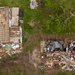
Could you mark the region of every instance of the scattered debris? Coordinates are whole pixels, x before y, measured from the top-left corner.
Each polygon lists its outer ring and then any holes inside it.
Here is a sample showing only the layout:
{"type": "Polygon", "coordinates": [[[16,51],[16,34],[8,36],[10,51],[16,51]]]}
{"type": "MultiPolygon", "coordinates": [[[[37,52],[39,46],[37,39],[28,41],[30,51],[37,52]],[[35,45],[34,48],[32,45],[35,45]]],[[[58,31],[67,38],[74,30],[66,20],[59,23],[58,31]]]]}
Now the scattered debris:
{"type": "MultiPolygon", "coordinates": [[[[59,68],[63,70],[71,70],[69,71],[74,70],[75,70],[75,41],[72,41],[68,43],[64,41],[55,40],[51,40],[47,41],[44,40],[40,42],[40,50],[36,49],[34,50],[36,51],[32,51],[35,53],[32,54],[32,58],[34,58],[40,60],[39,64],[37,60],[35,60],[35,64],[37,64],[38,68],[44,69],[45,68],[51,68],[49,69],[54,68],[59,69],[59,68]],[[37,55],[39,57],[36,57],[37,55]],[[35,54],[36,56],[34,56],[35,54]]],[[[34,62],[31,63],[34,64],[34,62]]]]}
{"type": "Polygon", "coordinates": [[[30,0],[30,8],[33,9],[34,9],[38,6],[36,0],[30,0]]]}

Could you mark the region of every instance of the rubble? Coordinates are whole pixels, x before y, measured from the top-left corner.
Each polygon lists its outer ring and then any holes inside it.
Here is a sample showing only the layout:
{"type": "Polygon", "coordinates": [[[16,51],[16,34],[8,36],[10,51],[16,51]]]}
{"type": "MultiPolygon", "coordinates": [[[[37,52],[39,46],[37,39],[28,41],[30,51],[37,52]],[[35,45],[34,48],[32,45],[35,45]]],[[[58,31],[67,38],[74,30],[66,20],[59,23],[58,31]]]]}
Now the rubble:
{"type": "Polygon", "coordinates": [[[21,26],[17,25],[19,24],[19,7],[11,7],[13,8],[5,7],[0,7],[0,55],[1,57],[6,55],[10,55],[22,52],[22,30],[21,26]]]}
{"type": "MultiPolygon", "coordinates": [[[[37,56],[37,58],[34,56],[35,59],[37,59],[41,60],[37,66],[41,65],[40,66],[39,68],[43,69],[46,68],[51,68],[49,69],[54,68],[54,66],[58,68],[58,67],[63,70],[71,70],[69,71],[74,70],[75,70],[75,45],[74,41],[72,41],[68,43],[66,41],[66,43],[63,41],[56,40],[52,40],[46,41],[44,40],[40,42],[40,50],[36,50],[38,51],[35,53],[39,56],[41,57],[39,59],[37,56]],[[38,54],[37,54],[38,52],[40,53],[38,54]]],[[[38,63],[38,62],[39,61],[35,62],[38,63]]]]}

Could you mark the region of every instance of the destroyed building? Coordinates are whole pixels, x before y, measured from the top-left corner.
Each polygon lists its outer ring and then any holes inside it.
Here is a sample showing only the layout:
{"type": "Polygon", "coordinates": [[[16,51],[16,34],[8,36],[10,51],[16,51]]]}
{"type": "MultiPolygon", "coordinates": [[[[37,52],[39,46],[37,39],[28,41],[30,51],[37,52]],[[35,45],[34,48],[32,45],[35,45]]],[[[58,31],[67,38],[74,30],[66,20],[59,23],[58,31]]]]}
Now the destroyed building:
{"type": "Polygon", "coordinates": [[[22,29],[20,25],[19,27],[19,7],[11,7],[13,8],[5,7],[0,7],[0,44],[3,48],[4,46],[4,49],[6,49],[5,46],[6,48],[7,43],[9,45],[11,45],[11,50],[12,48],[16,49],[17,49],[18,47],[19,51],[22,46],[22,29]],[[16,48],[14,48],[14,47],[15,47],[16,48]]]}
{"type": "MultiPolygon", "coordinates": [[[[42,40],[44,41],[40,41],[40,49],[37,50],[36,55],[37,53],[39,57],[35,57],[34,55],[36,54],[34,52],[32,59],[34,56],[35,60],[36,63],[35,64],[37,64],[37,67],[42,69],[47,68],[52,69],[53,68],[65,70],[71,70],[69,71],[74,70],[75,70],[75,41],[73,40],[74,41],[71,40],[70,42],[66,42],[63,40],[42,40]],[[38,58],[40,61],[39,63],[37,60],[38,58]]],[[[34,60],[32,60],[33,62],[32,62],[35,67],[35,65],[34,64],[34,60]]]]}

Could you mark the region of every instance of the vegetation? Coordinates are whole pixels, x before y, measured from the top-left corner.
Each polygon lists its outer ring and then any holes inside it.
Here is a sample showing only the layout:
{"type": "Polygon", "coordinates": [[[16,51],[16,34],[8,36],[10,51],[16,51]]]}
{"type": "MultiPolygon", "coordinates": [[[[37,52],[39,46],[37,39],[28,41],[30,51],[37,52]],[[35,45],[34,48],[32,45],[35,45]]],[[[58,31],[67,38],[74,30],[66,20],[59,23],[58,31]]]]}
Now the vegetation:
{"type": "Polygon", "coordinates": [[[65,72],[61,71],[56,74],[58,75],[75,75],[75,72],[74,71],[70,72],[70,71],[65,72]]]}
{"type": "Polygon", "coordinates": [[[48,17],[43,21],[46,21],[42,23],[44,23],[43,27],[44,27],[43,31],[48,33],[52,32],[50,33],[54,33],[54,32],[58,34],[60,34],[65,33],[63,34],[67,33],[71,33],[75,32],[75,19],[73,18],[75,18],[71,13],[71,11],[74,15],[75,11],[74,13],[75,7],[73,4],[73,2],[75,2],[74,0],[69,0],[71,1],[65,0],[61,0],[63,1],[57,0],[44,0],[44,7],[42,11],[44,12],[44,17],[48,17]],[[46,15],[48,16],[45,16],[46,15]]]}

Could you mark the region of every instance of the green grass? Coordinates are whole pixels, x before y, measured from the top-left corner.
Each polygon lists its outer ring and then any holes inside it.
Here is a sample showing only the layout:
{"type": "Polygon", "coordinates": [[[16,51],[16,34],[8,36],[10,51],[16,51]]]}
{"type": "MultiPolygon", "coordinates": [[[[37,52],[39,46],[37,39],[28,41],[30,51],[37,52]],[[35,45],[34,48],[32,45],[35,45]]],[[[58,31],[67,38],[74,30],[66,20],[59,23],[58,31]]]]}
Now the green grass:
{"type": "Polygon", "coordinates": [[[73,71],[61,71],[56,74],[57,75],[75,75],[75,72],[73,71]]]}
{"type": "Polygon", "coordinates": [[[62,0],[63,1],[57,0],[44,0],[44,7],[42,11],[44,20],[43,23],[43,32],[46,33],[51,34],[49,33],[63,34],[61,35],[68,33],[75,33],[75,18],[74,20],[75,17],[71,16],[70,12],[71,12],[75,13],[74,12],[75,5],[73,5],[73,1],[75,4],[75,1],[73,0],[69,0],[71,1],[65,0],[66,1],[62,0]],[[46,18],[45,16],[46,14],[46,18]]]}
{"type": "Polygon", "coordinates": [[[66,72],[58,72],[57,75],[66,75],[66,72]]]}
{"type": "Polygon", "coordinates": [[[3,71],[1,69],[0,71],[0,75],[3,75],[3,71]]]}
{"type": "Polygon", "coordinates": [[[45,71],[40,69],[39,71],[39,75],[44,75],[45,73],[45,71]]]}

